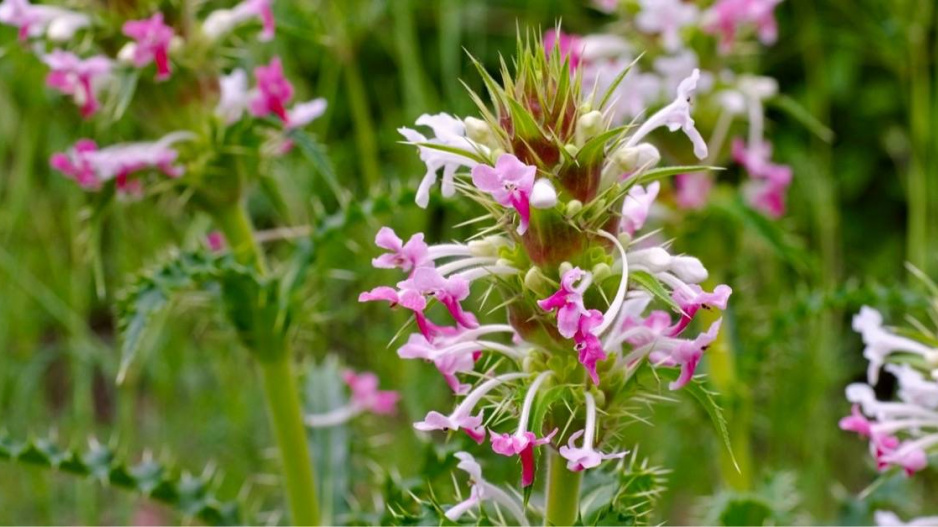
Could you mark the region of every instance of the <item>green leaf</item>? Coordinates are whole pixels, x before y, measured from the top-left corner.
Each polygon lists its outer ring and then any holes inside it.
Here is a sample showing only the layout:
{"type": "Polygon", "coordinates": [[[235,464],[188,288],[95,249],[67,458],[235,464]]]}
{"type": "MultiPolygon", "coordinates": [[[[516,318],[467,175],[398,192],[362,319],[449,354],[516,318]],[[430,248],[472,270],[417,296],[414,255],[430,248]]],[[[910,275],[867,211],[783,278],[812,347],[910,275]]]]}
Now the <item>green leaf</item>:
{"type": "Polygon", "coordinates": [[[639,459],[637,453],[633,453],[630,457],[614,465],[612,469],[603,470],[588,474],[583,486],[580,514],[584,525],[646,525],[651,522],[656,504],[666,489],[666,471],[658,467],[650,466],[647,459],[639,459]]]}
{"type": "Polygon", "coordinates": [[[335,169],[327,154],[324,146],[315,140],[313,136],[299,129],[294,129],[287,133],[287,137],[294,141],[300,148],[302,152],[312,165],[315,170],[320,174],[335,196],[340,205],[344,208],[349,202],[349,197],[343,187],[339,184],[335,169]]]}
{"type": "Polygon", "coordinates": [[[512,124],[517,135],[523,139],[527,139],[538,138],[547,135],[541,131],[539,126],[533,116],[515,100],[510,97],[507,102],[512,120],[512,124]]]}
{"type": "Polygon", "coordinates": [[[619,73],[607,89],[596,109],[602,110],[608,102],[622,81],[632,68],[641,58],[642,54],[638,55],[632,62],[619,73]]]}
{"type": "MultiPolygon", "coordinates": [[[[698,378],[693,378],[677,393],[683,393],[691,396],[708,415],[714,428],[718,434],[735,467],[740,470],[733,451],[726,418],[716,399],[717,394],[707,389],[703,382],[698,378]]],[[[660,368],[655,371],[661,378],[670,381],[676,380],[680,374],[680,370],[673,368],[660,368]]]]}
{"type": "Polygon", "coordinates": [[[801,247],[796,246],[790,239],[790,235],[784,230],[779,222],[771,220],[759,212],[753,209],[744,202],[738,195],[735,199],[727,200],[715,200],[711,202],[711,207],[726,214],[731,218],[739,222],[763,239],[776,253],[780,257],[796,269],[803,272],[810,268],[810,255],[801,247]]]}
{"type": "Polygon", "coordinates": [[[629,280],[633,281],[641,287],[666,304],[673,310],[677,312],[682,312],[680,307],[674,300],[659,280],[649,273],[642,271],[630,271],[629,276],[629,280]]]}
{"type": "Polygon", "coordinates": [[[826,126],[799,103],[794,99],[782,93],[771,98],[767,101],[770,106],[773,106],[783,111],[803,125],[807,129],[825,142],[831,143],[835,136],[834,132],[826,126]]]}
{"type": "Polygon", "coordinates": [[[578,162],[588,165],[594,165],[604,159],[605,150],[608,142],[615,138],[629,128],[626,126],[620,126],[606,131],[588,140],[578,151],[576,157],[578,162]]]}
{"type": "Polygon", "coordinates": [[[88,478],[97,482],[126,490],[151,498],[179,511],[188,518],[195,519],[210,525],[236,525],[252,522],[242,516],[242,504],[235,501],[222,501],[215,494],[209,480],[176,471],[145,456],[141,463],[129,467],[115,455],[114,451],[91,439],[88,449],[62,449],[50,439],[33,439],[26,441],[18,441],[5,434],[0,434],[0,459],[16,463],[23,463],[54,469],[77,476],[88,478]]]}
{"type": "MultiPolygon", "coordinates": [[[[335,426],[309,429],[308,434],[310,449],[313,455],[317,476],[319,480],[317,488],[320,495],[321,519],[324,525],[336,524],[339,517],[349,511],[346,499],[349,494],[351,482],[350,475],[351,460],[349,431],[346,423],[335,426]]],[[[312,365],[308,368],[304,388],[304,410],[312,414],[323,414],[340,408],[346,405],[345,385],[342,381],[342,370],[336,357],[329,355],[321,365],[312,365]]]]}
{"type": "Polygon", "coordinates": [[[658,168],[647,171],[634,178],[629,178],[636,184],[646,184],[654,181],[668,178],[680,174],[701,172],[710,171],[721,171],[725,168],[715,166],[699,165],[689,165],[687,166],[671,166],[658,168]]]}

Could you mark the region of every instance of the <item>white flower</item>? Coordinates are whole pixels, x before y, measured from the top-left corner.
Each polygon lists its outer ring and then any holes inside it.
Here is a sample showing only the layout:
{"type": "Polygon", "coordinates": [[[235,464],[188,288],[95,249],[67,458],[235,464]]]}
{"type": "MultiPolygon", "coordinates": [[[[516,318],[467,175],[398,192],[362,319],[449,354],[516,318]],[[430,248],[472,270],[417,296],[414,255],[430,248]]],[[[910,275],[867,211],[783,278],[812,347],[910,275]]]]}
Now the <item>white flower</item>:
{"type": "Polygon", "coordinates": [[[853,329],[861,334],[865,346],[864,351],[864,356],[870,363],[868,369],[868,380],[871,385],[875,385],[878,380],[879,372],[887,357],[894,352],[905,352],[920,355],[934,365],[938,365],[938,349],[931,348],[911,339],[899,336],[887,330],[883,326],[882,316],[878,311],[864,305],[853,320],[853,329]]]}
{"type": "Polygon", "coordinates": [[[643,123],[632,135],[625,144],[626,147],[634,147],[650,132],[662,126],[666,126],[673,132],[679,129],[683,131],[691,141],[694,147],[694,153],[700,159],[705,159],[708,154],[708,148],[706,143],[699,132],[695,127],[695,123],[690,114],[691,104],[691,99],[696,89],[700,74],[699,69],[694,69],[691,75],[682,81],[677,89],[677,97],[669,104],[657,112],[643,123]]]}

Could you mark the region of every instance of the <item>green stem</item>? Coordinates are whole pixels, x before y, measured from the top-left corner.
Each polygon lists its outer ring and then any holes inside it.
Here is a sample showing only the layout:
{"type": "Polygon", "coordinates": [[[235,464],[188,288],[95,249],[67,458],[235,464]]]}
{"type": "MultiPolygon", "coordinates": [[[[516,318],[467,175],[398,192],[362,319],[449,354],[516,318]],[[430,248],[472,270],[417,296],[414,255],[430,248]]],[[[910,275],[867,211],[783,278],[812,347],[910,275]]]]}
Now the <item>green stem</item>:
{"type": "Polygon", "coordinates": [[[577,519],[579,506],[580,488],[582,477],[582,472],[572,472],[566,468],[566,460],[555,451],[551,451],[549,460],[547,498],[547,505],[545,519],[545,525],[573,525],[577,519]]]}
{"type": "Polygon", "coordinates": [[[283,353],[276,361],[260,362],[262,379],[271,423],[276,436],[280,452],[284,482],[291,513],[291,523],[297,525],[318,525],[320,516],[317,495],[315,489],[313,468],[310,458],[306,433],[302,420],[302,409],[300,404],[298,387],[292,369],[292,360],[289,353],[283,353]]]}
{"type": "MultiPolygon", "coordinates": [[[[320,517],[314,475],[297,384],[292,365],[292,356],[284,338],[266,344],[283,349],[265,350],[257,355],[274,359],[259,362],[264,393],[267,403],[269,416],[279,448],[283,481],[290,513],[290,523],[296,525],[319,525],[320,517]]],[[[241,264],[253,266],[260,274],[267,274],[266,258],[255,240],[253,227],[243,202],[212,210],[215,220],[223,232],[234,256],[241,264]]]]}

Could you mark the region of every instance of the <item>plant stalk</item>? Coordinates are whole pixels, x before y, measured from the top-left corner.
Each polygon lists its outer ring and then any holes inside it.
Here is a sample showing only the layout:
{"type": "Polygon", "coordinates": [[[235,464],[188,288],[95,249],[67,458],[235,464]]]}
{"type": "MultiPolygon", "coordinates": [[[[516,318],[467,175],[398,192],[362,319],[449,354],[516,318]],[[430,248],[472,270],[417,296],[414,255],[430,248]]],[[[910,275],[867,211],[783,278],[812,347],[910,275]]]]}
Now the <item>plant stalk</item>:
{"type": "Polygon", "coordinates": [[[549,457],[548,480],[545,525],[573,525],[576,521],[578,516],[580,489],[582,478],[582,472],[572,472],[566,468],[566,461],[558,452],[551,450],[549,457]]]}
{"type": "MultiPolygon", "coordinates": [[[[266,361],[258,361],[269,416],[280,454],[282,476],[290,515],[290,523],[296,525],[319,525],[320,515],[313,466],[309,450],[297,382],[293,370],[291,353],[284,338],[268,345],[286,348],[277,350],[263,350],[269,352],[259,355],[276,358],[266,361]]],[[[211,211],[216,222],[223,232],[234,256],[241,264],[253,266],[261,275],[268,273],[266,259],[255,239],[253,226],[244,204],[238,203],[211,211]]]]}

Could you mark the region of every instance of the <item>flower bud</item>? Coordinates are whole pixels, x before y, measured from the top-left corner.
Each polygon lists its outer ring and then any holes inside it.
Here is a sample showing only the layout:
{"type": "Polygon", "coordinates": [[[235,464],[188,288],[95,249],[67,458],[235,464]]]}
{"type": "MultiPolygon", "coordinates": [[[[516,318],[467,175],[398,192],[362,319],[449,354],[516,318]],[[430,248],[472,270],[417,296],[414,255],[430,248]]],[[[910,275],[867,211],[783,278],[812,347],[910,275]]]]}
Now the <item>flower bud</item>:
{"type": "Polygon", "coordinates": [[[121,62],[131,64],[129,63],[133,63],[134,58],[133,58],[136,51],[136,44],[132,42],[127,42],[119,51],[117,55],[118,60],[121,62]]]}
{"type": "Polygon", "coordinates": [[[477,143],[491,147],[496,147],[497,143],[495,135],[487,122],[477,118],[471,117],[467,117],[464,121],[466,129],[466,136],[471,140],[477,143]]]}
{"type": "Polygon", "coordinates": [[[525,288],[534,292],[539,292],[550,288],[543,274],[539,268],[535,266],[530,268],[526,274],[523,282],[525,288]]]}
{"type": "Polygon", "coordinates": [[[612,275],[612,271],[610,266],[605,263],[600,263],[593,266],[592,271],[595,283],[599,283],[612,275]]]}
{"type": "Polygon", "coordinates": [[[536,209],[547,209],[552,208],[556,205],[558,200],[556,191],[552,183],[547,178],[543,178],[536,181],[533,187],[529,202],[532,207],[536,209]]]}
{"type": "Polygon", "coordinates": [[[602,113],[598,111],[591,111],[581,116],[577,122],[575,132],[575,139],[576,145],[581,146],[591,139],[604,131],[605,127],[602,113]]]}
{"type": "Polygon", "coordinates": [[[579,149],[576,145],[572,144],[565,144],[564,148],[570,156],[575,157],[576,157],[579,151],[579,149]]]}
{"type": "Polygon", "coordinates": [[[582,210],[583,206],[582,202],[578,200],[571,200],[566,203],[566,216],[570,217],[578,213],[582,210]]]}
{"type": "Polygon", "coordinates": [[[611,159],[614,166],[620,171],[625,173],[629,173],[639,169],[646,169],[657,165],[661,158],[659,151],[653,145],[646,143],[641,143],[633,147],[623,147],[617,150],[612,154],[611,159]]]}
{"type": "Polygon", "coordinates": [[[562,276],[573,268],[573,266],[570,262],[566,261],[564,261],[559,265],[558,270],[560,275],[562,276]]]}
{"type": "Polygon", "coordinates": [[[480,240],[476,240],[470,241],[467,245],[472,255],[479,257],[499,257],[499,248],[509,246],[508,242],[505,238],[495,235],[497,236],[489,236],[480,240]]]}

